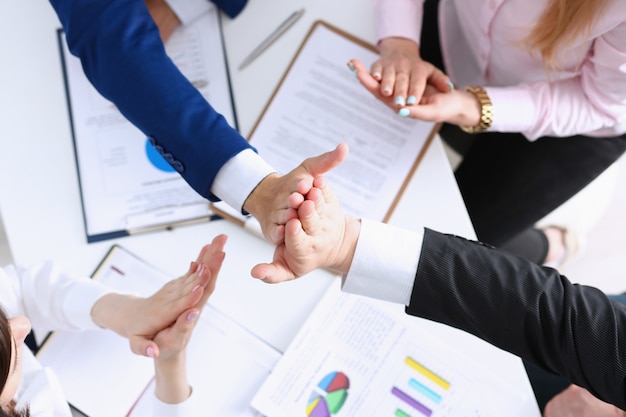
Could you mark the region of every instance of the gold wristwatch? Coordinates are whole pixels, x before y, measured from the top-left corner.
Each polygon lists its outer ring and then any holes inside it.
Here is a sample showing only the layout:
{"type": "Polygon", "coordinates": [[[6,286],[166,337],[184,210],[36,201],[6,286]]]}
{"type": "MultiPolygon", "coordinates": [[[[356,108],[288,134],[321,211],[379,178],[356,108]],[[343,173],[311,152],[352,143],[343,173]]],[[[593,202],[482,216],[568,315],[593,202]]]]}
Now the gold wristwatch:
{"type": "Polygon", "coordinates": [[[489,128],[492,122],[493,116],[493,105],[486,92],[481,86],[468,86],[465,90],[473,94],[478,101],[481,107],[481,115],[479,124],[474,126],[459,126],[462,130],[468,133],[473,134],[479,133],[489,128]]]}

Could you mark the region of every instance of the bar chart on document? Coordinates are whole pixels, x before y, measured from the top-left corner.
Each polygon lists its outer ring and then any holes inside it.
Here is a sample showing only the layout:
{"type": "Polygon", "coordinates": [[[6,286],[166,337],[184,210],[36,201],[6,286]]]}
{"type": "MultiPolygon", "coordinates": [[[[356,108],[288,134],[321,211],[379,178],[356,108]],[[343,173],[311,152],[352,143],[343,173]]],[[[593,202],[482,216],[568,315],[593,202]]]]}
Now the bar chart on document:
{"type": "Polygon", "coordinates": [[[534,401],[532,393],[513,386],[505,379],[507,374],[487,360],[474,358],[475,351],[463,336],[458,344],[439,338],[433,328],[436,324],[406,316],[403,310],[388,308],[390,305],[343,293],[337,293],[330,289],[287,350],[253,400],[252,406],[268,417],[385,417],[516,417],[528,401],[534,401]]]}
{"type": "MultiPolygon", "coordinates": [[[[373,410],[371,416],[416,417],[440,417],[447,416],[470,417],[494,417],[504,415],[511,415],[511,398],[515,398],[515,392],[511,390],[507,391],[507,384],[496,375],[473,365],[471,358],[450,350],[445,346],[439,346],[436,352],[429,350],[437,343],[431,340],[427,344],[430,348],[424,348],[425,343],[412,341],[393,353],[383,370],[379,371],[385,376],[367,390],[378,401],[371,401],[367,409],[373,410]]],[[[525,400],[520,397],[519,401],[525,400]]]]}
{"type": "Polygon", "coordinates": [[[406,356],[402,362],[397,368],[397,375],[393,378],[393,382],[380,406],[380,415],[386,415],[400,417],[406,417],[442,415],[451,415],[453,407],[462,393],[465,383],[453,372],[445,367],[433,365],[419,356],[415,355],[419,360],[412,356],[406,356]]]}
{"type": "Polygon", "coordinates": [[[444,397],[450,390],[451,386],[450,382],[433,371],[426,366],[407,355],[404,361],[406,367],[401,370],[397,383],[391,389],[392,398],[389,404],[395,415],[399,417],[410,417],[414,410],[421,415],[431,416],[435,408],[440,406],[444,397]]]}

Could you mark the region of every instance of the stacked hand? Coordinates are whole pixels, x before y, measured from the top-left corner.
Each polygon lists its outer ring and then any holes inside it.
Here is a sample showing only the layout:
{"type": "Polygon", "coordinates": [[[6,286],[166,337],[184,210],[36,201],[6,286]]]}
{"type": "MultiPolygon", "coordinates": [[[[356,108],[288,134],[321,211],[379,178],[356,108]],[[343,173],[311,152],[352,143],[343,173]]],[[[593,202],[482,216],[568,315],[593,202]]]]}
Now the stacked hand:
{"type": "MultiPolygon", "coordinates": [[[[323,176],[317,176],[310,185],[305,179],[298,186],[296,191],[288,197],[288,220],[285,227],[284,243],[277,245],[272,263],[258,264],[252,270],[252,276],[269,283],[275,283],[297,278],[317,268],[326,268],[338,273],[347,273],[353,256],[360,229],[359,219],[344,214],[339,202],[323,176]]],[[[333,151],[315,158],[331,158],[339,165],[346,158],[348,151],[347,145],[341,144],[333,151]]]]}
{"type": "Polygon", "coordinates": [[[110,329],[124,337],[129,339],[131,349],[134,353],[153,357],[159,356],[159,345],[153,340],[159,332],[175,323],[181,314],[194,314],[194,311],[200,311],[215,288],[216,279],[225,255],[223,249],[227,239],[226,235],[220,235],[215,238],[212,243],[203,247],[196,261],[192,263],[188,271],[182,276],[169,282],[153,295],[147,298],[135,297],[123,294],[111,293],[102,297],[94,304],[91,314],[95,322],[102,327],[110,329]]]}
{"type": "Polygon", "coordinates": [[[380,58],[373,63],[369,73],[358,60],[351,61],[358,69],[357,73],[362,83],[367,80],[367,86],[375,87],[376,92],[372,91],[381,100],[393,108],[403,107],[405,104],[412,105],[419,103],[428,84],[440,92],[447,93],[454,89],[448,76],[429,62],[422,60],[419,54],[419,46],[409,39],[397,38],[385,38],[379,44],[380,58]],[[371,75],[367,79],[363,78],[366,74],[371,75]]]}
{"type": "Polygon", "coordinates": [[[219,235],[209,244],[203,247],[200,253],[184,275],[169,282],[150,297],[144,298],[115,293],[106,294],[95,303],[91,312],[94,322],[103,327],[111,329],[129,340],[132,351],[137,354],[153,357],[155,361],[155,394],[163,402],[174,404],[187,400],[191,392],[186,375],[186,348],[203,307],[214,290],[217,277],[225,256],[223,249],[227,239],[226,235],[219,235]]]}
{"type": "Polygon", "coordinates": [[[460,90],[455,90],[454,86],[447,75],[430,63],[421,59],[417,45],[411,40],[400,38],[385,38],[379,44],[380,58],[372,64],[370,72],[359,60],[351,60],[348,65],[354,71],[362,85],[374,96],[402,116],[433,122],[445,122],[467,126],[477,125],[480,121],[480,105],[473,94],[460,90]]]}
{"type": "Polygon", "coordinates": [[[338,148],[330,152],[304,160],[300,165],[285,175],[272,174],[265,178],[250,195],[244,204],[244,209],[258,219],[261,225],[265,238],[273,244],[282,244],[285,237],[285,224],[296,215],[294,209],[288,205],[291,194],[295,192],[306,195],[311,189],[315,178],[328,172],[342,163],[348,151],[338,148]]]}

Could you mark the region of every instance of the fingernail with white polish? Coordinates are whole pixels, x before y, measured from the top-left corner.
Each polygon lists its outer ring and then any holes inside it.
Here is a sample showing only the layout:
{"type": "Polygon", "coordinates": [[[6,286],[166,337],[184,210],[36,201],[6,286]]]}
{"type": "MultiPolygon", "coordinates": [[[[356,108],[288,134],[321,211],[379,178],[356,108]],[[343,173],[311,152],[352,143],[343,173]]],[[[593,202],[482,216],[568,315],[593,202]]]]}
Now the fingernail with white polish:
{"type": "Polygon", "coordinates": [[[449,80],[448,81],[448,85],[450,89],[450,91],[453,91],[455,88],[454,84],[449,80]]]}

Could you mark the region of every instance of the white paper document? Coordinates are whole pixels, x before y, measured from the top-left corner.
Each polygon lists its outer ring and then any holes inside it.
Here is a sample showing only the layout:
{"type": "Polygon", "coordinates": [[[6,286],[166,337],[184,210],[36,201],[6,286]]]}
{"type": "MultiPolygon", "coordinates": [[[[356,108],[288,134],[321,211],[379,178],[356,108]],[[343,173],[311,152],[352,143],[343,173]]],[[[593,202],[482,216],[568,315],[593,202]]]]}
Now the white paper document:
{"type": "Polygon", "coordinates": [[[470,335],[451,328],[408,316],[397,306],[341,292],[338,283],[329,289],[253,400],[253,406],[268,417],[379,417],[384,416],[407,417],[438,417],[443,416],[474,417],[539,417],[539,412],[520,360],[470,335]]]}
{"type": "MultiPolygon", "coordinates": [[[[126,235],[134,232],[169,226],[182,222],[209,218],[211,213],[208,201],[195,192],[153,147],[142,133],[121,115],[114,105],[99,94],[85,76],[78,58],[70,54],[63,33],[60,32],[66,84],[80,184],[87,238],[89,242],[126,235]]],[[[226,62],[224,56],[218,9],[212,6],[211,11],[189,25],[178,27],[166,45],[166,52],[186,77],[221,114],[235,127],[235,121],[226,62]]]]}
{"type": "MultiPolygon", "coordinates": [[[[88,417],[151,417],[154,397],[153,377],[154,373],[153,363],[151,359],[135,355],[130,351],[128,341],[108,330],[96,330],[85,332],[55,332],[45,343],[37,355],[42,364],[53,369],[57,375],[69,403],[88,417]]],[[[194,391],[190,401],[197,416],[212,415],[229,417],[247,416],[251,417],[258,416],[258,412],[250,406],[250,401],[279,358],[279,353],[208,303],[202,312],[187,349],[188,380],[194,391]]],[[[96,279],[124,292],[140,295],[152,294],[171,278],[142,261],[117,245],[99,268],[96,279]]]]}
{"type": "Polygon", "coordinates": [[[366,91],[346,65],[350,59],[357,58],[369,66],[379,55],[362,43],[324,24],[318,23],[307,38],[250,136],[250,142],[268,162],[281,173],[287,173],[305,159],[333,149],[343,141],[351,147],[348,159],[327,176],[346,211],[355,215],[381,221],[387,219],[403,186],[418,164],[420,156],[434,133],[434,123],[402,118],[366,91]]]}

